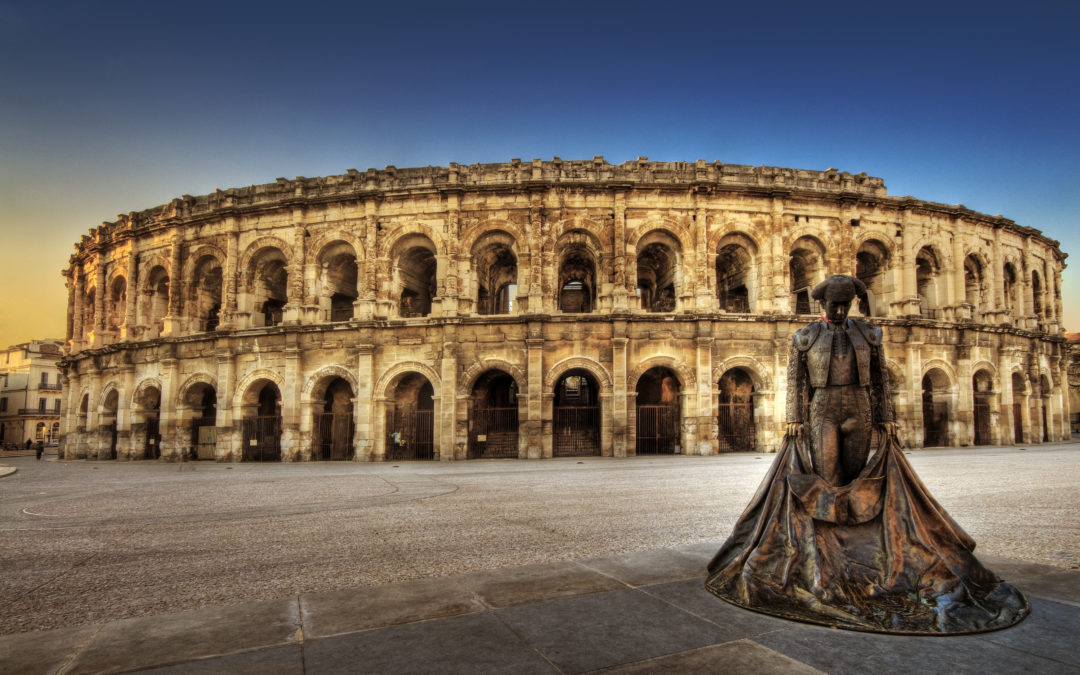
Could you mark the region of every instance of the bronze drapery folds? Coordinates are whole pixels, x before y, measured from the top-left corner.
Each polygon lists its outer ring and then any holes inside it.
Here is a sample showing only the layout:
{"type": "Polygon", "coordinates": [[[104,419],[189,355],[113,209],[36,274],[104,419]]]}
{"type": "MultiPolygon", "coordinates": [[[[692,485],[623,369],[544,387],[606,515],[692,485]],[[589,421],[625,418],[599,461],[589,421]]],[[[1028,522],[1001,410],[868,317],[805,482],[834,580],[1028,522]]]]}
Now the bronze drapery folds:
{"type": "Polygon", "coordinates": [[[825,301],[826,318],[802,330],[795,336],[789,371],[789,430],[774,463],[726,542],[709,564],[706,588],[718,597],[745,608],[790,619],[854,630],[893,633],[944,635],[998,630],[1019,622],[1031,612],[1024,595],[980,564],[974,555],[975,542],[931,496],[905,458],[894,436],[879,330],[858,319],[847,320],[847,306],[861,284],[849,277],[832,277],[814,289],[814,297],[825,301]],[[866,462],[871,438],[871,416],[881,432],[875,453],[866,462]],[[832,343],[822,347],[821,335],[830,337],[832,343]]]}

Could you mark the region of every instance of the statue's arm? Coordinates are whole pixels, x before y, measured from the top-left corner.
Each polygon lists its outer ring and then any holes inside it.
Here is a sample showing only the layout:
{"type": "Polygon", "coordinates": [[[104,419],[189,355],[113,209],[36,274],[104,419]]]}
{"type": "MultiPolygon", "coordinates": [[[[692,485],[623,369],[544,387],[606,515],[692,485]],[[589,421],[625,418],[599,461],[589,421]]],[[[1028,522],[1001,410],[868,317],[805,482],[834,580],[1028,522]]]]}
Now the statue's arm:
{"type": "Polygon", "coordinates": [[[790,426],[804,423],[805,405],[808,382],[808,371],[806,365],[806,353],[800,350],[793,344],[789,353],[787,380],[787,396],[786,413],[789,431],[794,431],[790,426]]]}

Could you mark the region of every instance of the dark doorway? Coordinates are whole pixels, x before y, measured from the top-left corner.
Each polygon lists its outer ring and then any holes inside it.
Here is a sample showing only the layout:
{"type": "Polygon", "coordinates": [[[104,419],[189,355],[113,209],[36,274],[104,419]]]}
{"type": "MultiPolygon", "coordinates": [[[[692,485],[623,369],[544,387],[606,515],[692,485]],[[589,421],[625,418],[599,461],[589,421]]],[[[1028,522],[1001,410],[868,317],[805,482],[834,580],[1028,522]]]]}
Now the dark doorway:
{"type": "Polygon", "coordinates": [[[934,381],[930,373],[923,377],[922,385],[923,389],[922,400],[924,435],[923,447],[930,447],[943,446],[947,444],[948,413],[948,403],[937,398],[943,394],[937,391],[941,386],[934,381]]]}
{"type": "Polygon", "coordinates": [[[600,420],[599,389],[591,375],[582,370],[574,370],[560,379],[556,384],[554,393],[553,446],[553,456],[558,457],[587,456],[600,456],[600,420]]]}
{"type": "Polygon", "coordinates": [[[493,370],[482,374],[474,386],[470,401],[468,431],[468,458],[518,458],[518,410],[517,385],[511,376],[501,371],[493,370]]]}
{"type": "Polygon", "coordinates": [[[667,368],[657,367],[649,370],[641,376],[637,384],[636,429],[636,451],[637,455],[654,454],[675,454],[681,451],[681,425],[680,384],[674,372],[667,368]]]}
{"type": "Polygon", "coordinates": [[[750,377],[744,370],[736,368],[728,371],[722,376],[719,382],[718,413],[718,452],[749,452],[756,450],[756,429],[753,404],[754,386],[750,377]]]}
{"type": "Polygon", "coordinates": [[[266,382],[258,392],[256,414],[243,418],[243,461],[281,461],[281,448],[280,441],[282,425],[281,419],[280,396],[277,386],[271,382],[266,382]]]}
{"type": "Polygon", "coordinates": [[[311,456],[312,460],[352,460],[354,455],[353,436],[355,427],[353,421],[353,391],[348,382],[342,378],[336,377],[326,387],[321,410],[313,413],[313,442],[311,456]]]}
{"type": "Polygon", "coordinates": [[[411,460],[435,460],[433,437],[434,407],[432,384],[424,377],[414,373],[403,378],[394,390],[392,408],[386,411],[386,459],[390,461],[411,460]]]}

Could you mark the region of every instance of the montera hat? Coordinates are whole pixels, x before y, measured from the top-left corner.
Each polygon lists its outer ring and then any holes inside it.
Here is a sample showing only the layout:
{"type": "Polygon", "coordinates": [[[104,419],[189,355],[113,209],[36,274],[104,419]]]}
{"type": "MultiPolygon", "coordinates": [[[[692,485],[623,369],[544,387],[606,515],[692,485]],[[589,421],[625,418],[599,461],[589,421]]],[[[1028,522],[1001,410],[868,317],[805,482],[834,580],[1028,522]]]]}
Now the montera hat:
{"type": "Polygon", "coordinates": [[[832,301],[849,302],[856,296],[865,297],[867,292],[866,285],[859,279],[845,275],[833,275],[813,288],[810,294],[813,299],[826,302],[832,301]]]}

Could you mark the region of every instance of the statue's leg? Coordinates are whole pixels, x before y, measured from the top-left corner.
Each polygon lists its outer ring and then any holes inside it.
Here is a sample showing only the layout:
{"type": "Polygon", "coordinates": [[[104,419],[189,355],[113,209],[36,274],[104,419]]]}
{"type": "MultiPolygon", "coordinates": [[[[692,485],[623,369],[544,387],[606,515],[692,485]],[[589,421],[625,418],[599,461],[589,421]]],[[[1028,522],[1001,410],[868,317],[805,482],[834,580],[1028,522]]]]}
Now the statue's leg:
{"type": "Polygon", "coordinates": [[[810,405],[809,424],[812,456],[815,470],[819,476],[831,485],[841,485],[840,456],[840,437],[837,412],[839,402],[838,387],[825,387],[816,389],[810,405]]]}
{"type": "Polygon", "coordinates": [[[841,456],[843,479],[845,484],[856,478],[862,471],[869,455],[872,430],[872,418],[868,391],[864,388],[852,385],[845,387],[844,403],[843,408],[845,419],[841,427],[842,458],[841,456]]]}

